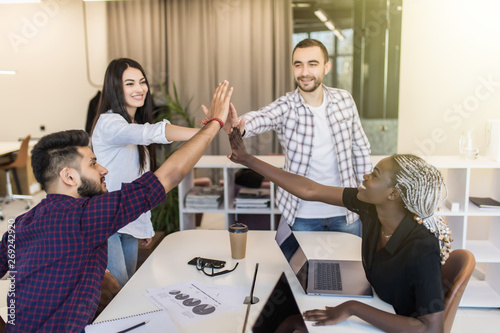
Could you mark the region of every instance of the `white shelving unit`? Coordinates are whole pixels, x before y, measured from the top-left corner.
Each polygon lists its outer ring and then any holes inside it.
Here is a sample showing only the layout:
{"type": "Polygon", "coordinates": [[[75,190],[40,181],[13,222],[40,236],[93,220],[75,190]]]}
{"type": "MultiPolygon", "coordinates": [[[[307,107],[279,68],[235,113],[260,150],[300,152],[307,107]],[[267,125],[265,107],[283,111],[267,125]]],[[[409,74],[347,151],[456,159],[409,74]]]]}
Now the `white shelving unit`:
{"type": "MultiPolygon", "coordinates": [[[[458,203],[459,209],[452,212],[444,202],[439,208],[439,212],[445,219],[451,228],[454,241],[452,245],[454,249],[463,248],[470,250],[475,256],[477,262],[475,271],[462,299],[461,306],[468,307],[477,307],[500,308],[500,209],[480,209],[468,201],[470,196],[483,197],[491,197],[500,201],[500,163],[494,162],[482,156],[475,160],[469,160],[456,156],[429,156],[424,158],[427,162],[437,167],[443,174],[448,190],[448,201],[458,203]]],[[[221,169],[224,186],[224,197],[223,204],[216,210],[193,210],[185,208],[184,199],[194,181],[194,171],[190,172],[179,186],[180,230],[195,228],[195,213],[220,213],[224,215],[226,228],[233,223],[238,214],[258,214],[269,215],[269,229],[273,230],[280,211],[276,208],[274,199],[275,187],[271,182],[271,207],[263,209],[234,209],[234,174],[243,167],[230,161],[226,156],[203,156],[196,165],[194,169],[221,169]]],[[[284,164],[284,156],[257,156],[274,166],[282,168],[284,164]]],[[[374,165],[385,156],[372,156],[372,161],[374,165]]]]}
{"type": "MultiPolygon", "coordinates": [[[[194,184],[194,170],[189,173],[179,185],[179,220],[180,230],[191,229],[195,228],[195,213],[223,213],[225,218],[225,228],[234,223],[238,214],[252,214],[269,215],[269,229],[273,231],[275,224],[275,217],[281,214],[276,207],[274,198],[275,194],[275,187],[273,183],[270,183],[270,207],[261,209],[251,208],[253,209],[236,209],[233,202],[235,197],[234,182],[236,172],[244,167],[238,164],[233,163],[225,156],[204,155],[196,164],[195,169],[220,169],[222,172],[224,191],[224,196],[222,205],[217,209],[206,210],[186,209],[184,201],[185,197],[194,184]]],[[[284,166],[284,156],[280,155],[272,156],[257,156],[261,159],[274,166],[281,168],[284,166]]]]}

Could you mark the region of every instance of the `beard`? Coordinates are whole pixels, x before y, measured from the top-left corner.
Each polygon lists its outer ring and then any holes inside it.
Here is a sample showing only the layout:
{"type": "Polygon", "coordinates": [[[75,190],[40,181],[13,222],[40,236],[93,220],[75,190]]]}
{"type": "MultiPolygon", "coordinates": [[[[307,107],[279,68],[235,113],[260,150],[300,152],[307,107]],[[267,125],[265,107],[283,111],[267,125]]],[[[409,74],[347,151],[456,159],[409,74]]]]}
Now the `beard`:
{"type": "MultiPolygon", "coordinates": [[[[81,177],[82,184],[80,186],[77,190],[78,194],[82,197],[92,197],[94,196],[103,194],[107,192],[107,190],[102,188],[101,183],[94,182],[84,177],[81,177]]],[[[103,180],[102,178],[101,181],[103,180]]]]}
{"type": "Polygon", "coordinates": [[[317,77],[306,77],[300,76],[302,77],[297,77],[295,80],[300,90],[304,91],[305,92],[312,92],[322,85],[323,81],[322,79],[318,79],[317,77]],[[312,85],[311,85],[307,88],[304,87],[300,80],[303,78],[308,78],[312,79],[312,85]]]}

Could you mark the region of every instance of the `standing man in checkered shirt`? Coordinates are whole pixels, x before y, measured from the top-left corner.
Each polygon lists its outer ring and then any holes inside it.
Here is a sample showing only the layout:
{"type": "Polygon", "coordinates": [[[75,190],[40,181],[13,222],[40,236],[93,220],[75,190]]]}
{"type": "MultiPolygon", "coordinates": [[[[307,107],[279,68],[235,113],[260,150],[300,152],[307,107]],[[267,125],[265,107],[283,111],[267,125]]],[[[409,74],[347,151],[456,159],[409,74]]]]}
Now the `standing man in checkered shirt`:
{"type": "MultiPolygon", "coordinates": [[[[292,55],[293,74],[298,88],[257,111],[246,113],[240,118],[239,125],[244,139],[271,130],[276,131],[285,155],[285,170],[311,179],[319,183],[330,186],[355,187],[360,183],[364,174],[371,172],[370,145],[361,125],[355,102],[347,91],[323,86],[323,79],[331,68],[327,50],[321,42],[313,39],[305,39],[297,44],[292,55]]],[[[342,207],[332,206],[317,202],[309,202],[303,201],[278,187],[277,204],[284,219],[292,226],[293,230],[324,230],[348,232],[357,235],[361,235],[361,224],[358,216],[342,207]]]]}

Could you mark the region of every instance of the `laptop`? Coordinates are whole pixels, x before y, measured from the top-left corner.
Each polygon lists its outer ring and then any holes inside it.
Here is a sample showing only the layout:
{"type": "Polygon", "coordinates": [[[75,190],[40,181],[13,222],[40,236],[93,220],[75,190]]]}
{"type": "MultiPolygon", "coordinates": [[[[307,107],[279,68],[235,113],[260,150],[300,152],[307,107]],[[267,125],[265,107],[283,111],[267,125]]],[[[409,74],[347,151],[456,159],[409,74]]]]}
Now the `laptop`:
{"type": "Polygon", "coordinates": [[[261,311],[252,328],[252,333],[287,333],[291,332],[298,333],[304,333],[308,332],[306,325],[301,312],[299,309],[288,281],[285,274],[283,272],[261,311]]]}
{"type": "Polygon", "coordinates": [[[365,274],[361,261],[321,259],[323,260],[308,259],[294,235],[289,225],[282,219],[279,224],[275,239],[296,276],[301,286],[306,293],[312,295],[332,295],[345,296],[372,297],[373,295],[371,286],[367,280],[365,274]]]}

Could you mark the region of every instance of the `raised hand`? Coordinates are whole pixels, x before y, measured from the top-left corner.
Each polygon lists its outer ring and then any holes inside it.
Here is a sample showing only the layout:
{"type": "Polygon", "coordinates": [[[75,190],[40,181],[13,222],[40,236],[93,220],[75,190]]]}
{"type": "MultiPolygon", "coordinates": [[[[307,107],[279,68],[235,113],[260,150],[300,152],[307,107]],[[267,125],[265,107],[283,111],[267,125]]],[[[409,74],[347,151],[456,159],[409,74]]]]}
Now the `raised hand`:
{"type": "Polygon", "coordinates": [[[228,89],[229,82],[226,80],[219,84],[214,93],[209,110],[206,106],[202,105],[203,112],[205,113],[207,118],[217,118],[221,119],[225,124],[228,119],[230,99],[232,95],[233,89],[232,87],[228,89]]]}
{"type": "Polygon", "coordinates": [[[231,145],[232,153],[228,154],[228,158],[232,161],[236,163],[244,164],[244,162],[250,155],[247,151],[242,138],[240,130],[238,127],[233,127],[233,129],[229,135],[230,145],[231,145]]]}
{"type": "Polygon", "coordinates": [[[239,122],[237,113],[235,108],[233,104],[231,102],[230,104],[230,108],[228,117],[223,128],[224,128],[224,131],[228,134],[230,134],[233,127],[238,126],[239,122]]]}

